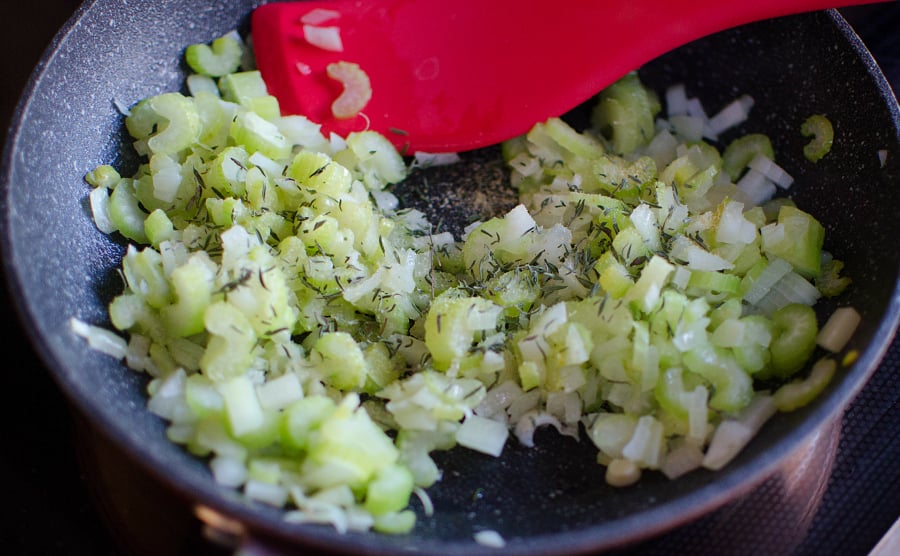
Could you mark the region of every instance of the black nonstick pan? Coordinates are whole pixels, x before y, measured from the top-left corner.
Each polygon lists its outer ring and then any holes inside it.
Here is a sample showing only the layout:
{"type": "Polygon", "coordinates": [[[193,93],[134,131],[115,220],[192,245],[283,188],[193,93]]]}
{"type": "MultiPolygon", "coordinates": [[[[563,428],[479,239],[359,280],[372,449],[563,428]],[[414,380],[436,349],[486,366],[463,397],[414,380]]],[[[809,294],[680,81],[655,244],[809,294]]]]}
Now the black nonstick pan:
{"type": "MultiPolygon", "coordinates": [[[[869,378],[892,339],[900,313],[898,290],[900,211],[900,115],[891,90],[861,43],[836,12],[809,14],[754,24],[705,39],[663,57],[641,69],[643,80],[660,90],[669,83],[683,82],[709,106],[718,106],[745,92],[756,99],[752,117],[743,131],[764,131],[773,138],[783,166],[798,179],[790,194],[827,226],[828,249],[845,262],[854,286],[834,304],[851,304],[863,314],[863,322],[852,343],[860,356],[812,406],[773,419],[735,461],[718,473],[699,471],[672,482],[657,474],[647,474],[640,484],[620,491],[606,487],[587,442],[577,443],[547,430],[539,433],[536,448],[528,450],[511,443],[502,461],[459,450],[437,456],[445,477],[430,493],[436,509],[433,517],[422,516],[410,535],[338,534],[327,527],[288,525],[277,510],[247,503],[238,494],[215,486],[204,462],[166,440],[163,422],[145,410],[145,379],[90,348],[69,330],[69,316],[100,325],[107,323],[106,305],[121,288],[117,269],[125,245],[99,233],[91,221],[83,175],[98,164],[112,163],[126,172],[137,164],[129,149],[119,109],[149,95],[181,88],[184,76],[180,53],[187,44],[209,40],[233,28],[244,29],[254,2],[154,1],[86,1],[48,49],[22,98],[4,152],[2,180],[2,247],[7,280],[23,324],[52,377],[74,405],[160,483],[194,506],[208,509],[204,519],[222,515],[249,549],[382,554],[415,551],[424,554],[469,554],[489,550],[474,543],[473,532],[496,529],[508,540],[504,554],[576,554],[619,547],[678,526],[751,491],[812,434],[842,411],[869,378]],[[830,155],[814,166],[803,159],[799,125],[810,113],[826,113],[835,124],[837,139],[830,155]]],[[[469,165],[484,167],[490,157],[472,156],[469,165]]]]}

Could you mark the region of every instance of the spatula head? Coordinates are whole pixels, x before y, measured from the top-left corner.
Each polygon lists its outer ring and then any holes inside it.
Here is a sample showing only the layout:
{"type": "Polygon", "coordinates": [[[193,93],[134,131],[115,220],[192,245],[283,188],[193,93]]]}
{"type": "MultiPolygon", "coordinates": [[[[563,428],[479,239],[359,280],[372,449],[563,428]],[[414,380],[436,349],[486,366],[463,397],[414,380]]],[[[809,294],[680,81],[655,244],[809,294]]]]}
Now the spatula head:
{"type": "Polygon", "coordinates": [[[623,2],[572,0],[562,4],[550,1],[493,0],[489,2],[430,0],[338,0],[270,3],[256,9],[251,20],[257,65],[285,113],[305,115],[323,125],[323,131],[341,134],[368,128],[382,133],[404,152],[457,152],[492,145],[526,132],[536,123],[568,112],[626,73],[676,47],[711,33],[752,21],[813,9],[871,1],[865,0],[757,0],[753,2],[634,0],[623,2]],[[328,64],[341,61],[355,63],[369,77],[372,97],[359,112],[348,118],[335,118],[331,106],[343,91],[343,84],[327,75],[328,64]]]}
{"type": "Polygon", "coordinates": [[[345,1],[268,3],[255,10],[252,19],[253,41],[258,67],[285,114],[302,114],[323,125],[323,131],[342,134],[368,128],[386,134],[397,147],[409,151],[441,152],[462,151],[494,144],[528,131],[534,123],[561,114],[585,100],[631,68],[631,62],[606,65],[602,75],[591,75],[585,71],[596,62],[596,36],[574,27],[575,32],[561,44],[552,29],[573,29],[571,10],[557,10],[547,2],[525,9],[509,0],[484,3],[423,0],[383,0],[376,2],[345,1]],[[358,64],[371,80],[372,98],[353,118],[335,119],[330,105],[343,91],[342,83],[327,76],[326,66],[339,60],[358,64]],[[548,30],[545,36],[522,42],[521,33],[531,35],[536,25],[548,30]],[[340,39],[340,50],[330,50],[333,43],[317,43],[315,33],[324,33],[327,40],[340,39]]]}

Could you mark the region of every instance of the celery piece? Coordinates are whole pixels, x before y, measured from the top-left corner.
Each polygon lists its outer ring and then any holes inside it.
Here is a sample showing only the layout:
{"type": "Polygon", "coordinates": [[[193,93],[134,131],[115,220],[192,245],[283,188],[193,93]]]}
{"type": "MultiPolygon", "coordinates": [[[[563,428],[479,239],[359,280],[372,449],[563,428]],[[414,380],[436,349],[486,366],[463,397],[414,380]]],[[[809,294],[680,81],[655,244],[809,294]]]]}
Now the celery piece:
{"type": "Polygon", "coordinates": [[[291,162],[287,175],[303,186],[326,195],[337,197],[343,193],[348,193],[352,187],[353,177],[349,170],[324,153],[318,153],[304,150],[299,152],[291,162]]]}
{"type": "Polygon", "coordinates": [[[85,181],[94,187],[110,189],[114,188],[121,178],[119,172],[109,165],[99,165],[85,175],[85,181]]]}
{"type": "Polygon", "coordinates": [[[773,370],[778,377],[785,378],[791,376],[803,368],[815,349],[818,326],[814,310],[810,306],[795,303],[786,306],[774,312],[771,318],[774,326],[772,332],[773,336],[770,348],[772,359],[773,370]]]}
{"type": "Polygon", "coordinates": [[[236,436],[240,436],[262,427],[265,421],[263,410],[258,402],[253,384],[244,374],[230,379],[216,383],[216,387],[223,399],[230,429],[236,436]]]}
{"type": "Polygon", "coordinates": [[[461,359],[471,347],[476,331],[495,329],[501,308],[487,299],[475,297],[461,297],[454,291],[448,291],[435,299],[428,311],[425,322],[425,342],[432,355],[435,368],[445,370],[461,359]]]}
{"type": "Polygon", "coordinates": [[[318,366],[327,383],[341,390],[347,391],[361,388],[365,383],[367,376],[367,366],[363,351],[351,335],[345,332],[331,332],[324,334],[316,341],[312,352],[318,359],[318,366]]]}
{"type": "Polygon", "coordinates": [[[541,293],[539,283],[532,274],[514,271],[508,271],[489,278],[485,285],[484,297],[503,307],[505,316],[514,317],[530,309],[541,293]]]}
{"type": "Polygon", "coordinates": [[[244,111],[238,113],[231,125],[230,135],[235,142],[244,146],[248,153],[260,152],[270,158],[276,160],[285,158],[290,155],[292,147],[285,137],[278,129],[276,125],[254,112],[250,111],[244,111]]]}
{"type": "Polygon", "coordinates": [[[145,219],[144,226],[146,235],[150,244],[158,248],[163,241],[172,240],[175,236],[175,229],[173,223],[162,209],[156,209],[145,219]]]}
{"type": "Polygon", "coordinates": [[[268,96],[268,89],[264,81],[260,72],[256,70],[229,73],[221,78],[218,83],[223,99],[239,104],[243,105],[246,100],[253,98],[258,98],[268,96]]]}
{"type": "Polygon", "coordinates": [[[411,510],[405,510],[398,512],[391,512],[375,516],[373,527],[376,531],[387,534],[404,534],[410,532],[415,525],[416,517],[415,513],[411,510]]]}
{"type": "Polygon", "coordinates": [[[108,189],[101,187],[97,187],[90,192],[89,199],[92,217],[97,228],[104,233],[111,234],[117,230],[116,225],[111,221],[109,208],[110,202],[110,195],[108,189]]]}
{"type": "Polygon", "coordinates": [[[291,452],[297,452],[306,450],[309,444],[310,436],[336,409],[336,403],[326,396],[308,396],[289,405],[282,413],[280,428],[281,433],[280,440],[281,444],[291,452]]]}
{"type": "Polygon", "coordinates": [[[829,119],[823,115],[819,114],[815,114],[808,117],[801,125],[800,131],[803,136],[813,138],[803,147],[803,154],[810,161],[815,163],[829,153],[833,145],[834,133],[833,125],[829,119]]]}
{"type": "Polygon", "coordinates": [[[217,198],[206,198],[204,206],[211,222],[217,226],[223,228],[231,228],[238,220],[238,215],[242,212],[242,201],[233,197],[228,197],[223,199],[217,198]]]}
{"type": "Polygon", "coordinates": [[[146,140],[149,152],[173,155],[191,146],[199,137],[201,130],[200,117],[191,98],[175,92],[161,94],[141,101],[133,109],[125,121],[127,130],[135,139],[146,140]]]}
{"type": "MultiPolygon", "coordinates": [[[[654,160],[646,155],[631,161],[627,161],[623,158],[607,154],[596,159],[591,166],[591,176],[595,179],[600,191],[630,203],[636,203],[656,186],[657,168],[654,160]]],[[[589,192],[596,192],[586,184],[585,190],[589,192]]]]}
{"type": "Polygon", "coordinates": [[[807,278],[815,278],[821,275],[821,254],[824,237],[824,228],[813,216],[792,206],[784,205],[779,208],[777,223],[769,224],[761,229],[762,241],[761,246],[764,253],[770,257],[774,256],[785,260],[791,264],[796,272],[807,278]]]}
{"type": "Polygon", "coordinates": [[[518,368],[518,374],[523,390],[527,391],[541,385],[543,381],[542,370],[534,361],[523,361],[518,368]]]}
{"type": "Polygon", "coordinates": [[[703,294],[710,293],[714,294],[719,293],[733,295],[740,293],[741,287],[741,278],[732,274],[728,274],[717,271],[713,271],[693,270],[686,286],[691,289],[695,289],[703,294]]]}
{"type": "Polygon", "coordinates": [[[726,172],[732,181],[736,182],[740,177],[743,171],[754,157],[761,154],[774,161],[775,156],[771,141],[767,135],[756,133],[752,133],[740,137],[730,142],[723,152],[722,157],[722,170],[726,172]]]}
{"type": "Polygon", "coordinates": [[[368,393],[373,394],[397,380],[400,377],[403,367],[400,363],[398,358],[393,356],[387,347],[384,343],[379,342],[368,345],[363,352],[365,358],[367,379],[364,391],[368,393]]]}
{"type": "Polygon", "coordinates": [[[739,319],[743,327],[743,342],[731,348],[733,354],[738,363],[749,373],[755,377],[762,378],[770,371],[771,353],[769,349],[773,332],[773,324],[771,320],[761,315],[748,315],[739,319]]]}
{"type": "Polygon", "coordinates": [[[111,193],[109,200],[109,217],[112,224],[123,236],[139,244],[147,244],[148,240],[144,228],[144,222],[147,215],[141,208],[135,196],[134,180],[128,179],[121,179],[111,193]]]}
{"type": "Polygon", "coordinates": [[[233,35],[225,35],[214,40],[209,44],[194,44],[187,47],[185,51],[185,61],[192,70],[198,74],[214,77],[220,77],[237,71],[240,66],[243,54],[243,47],[233,35]]]}
{"type": "Polygon", "coordinates": [[[152,248],[145,248],[139,251],[133,246],[129,246],[123,259],[122,268],[129,288],[143,298],[149,306],[157,309],[171,302],[173,295],[169,282],[165,274],[160,253],[152,248]]]}
{"type": "Polygon", "coordinates": [[[414,481],[412,473],[404,466],[395,464],[380,469],[367,486],[364,506],[373,515],[378,516],[403,510],[407,506],[414,487],[414,481]]]}
{"type": "Polygon", "coordinates": [[[599,275],[599,283],[603,290],[609,294],[613,299],[619,299],[623,297],[634,284],[634,280],[625,265],[620,262],[612,251],[608,251],[599,258],[594,268],[599,275]]]}
{"type": "Polygon", "coordinates": [[[630,152],[649,141],[655,134],[654,119],[660,108],[659,100],[653,92],[643,86],[636,73],[632,72],[623,77],[602,91],[592,113],[591,122],[593,127],[607,134],[610,138],[613,150],[618,153],[630,152]]]}
{"type": "Polygon", "coordinates": [[[613,413],[600,413],[594,421],[589,430],[589,437],[598,449],[604,454],[611,458],[617,458],[622,457],[622,452],[632,437],[637,426],[637,418],[633,415],[613,413]]]}
{"type": "Polygon", "coordinates": [[[590,135],[578,132],[561,118],[553,117],[541,123],[536,124],[529,132],[526,137],[533,142],[539,142],[535,135],[545,135],[565,150],[570,156],[589,159],[596,158],[604,153],[604,148],[601,142],[590,135]]]}
{"type": "Polygon", "coordinates": [[[785,412],[793,411],[810,403],[822,392],[834,376],[837,365],[833,359],[823,358],[814,364],[809,375],[805,379],[793,381],[780,387],[773,395],[773,399],[778,410],[785,412]]]}
{"type": "Polygon", "coordinates": [[[834,259],[830,259],[822,262],[822,273],[814,279],[814,284],[824,297],[835,297],[841,294],[852,282],[851,278],[840,274],[844,266],[844,262],[834,259]]]}
{"type": "Polygon", "coordinates": [[[693,349],[682,356],[687,369],[705,378],[711,383],[713,390],[709,403],[709,407],[725,411],[737,411],[747,405],[753,396],[753,387],[751,378],[738,364],[732,355],[726,350],[708,344],[693,349]]]}
{"type": "Polygon", "coordinates": [[[218,301],[210,304],[204,314],[204,323],[207,330],[211,335],[200,363],[201,369],[212,381],[219,382],[242,374],[248,369],[253,357],[252,350],[256,343],[256,335],[251,324],[240,310],[226,302],[218,301]]]}
{"type": "Polygon", "coordinates": [[[185,399],[192,412],[200,419],[204,419],[208,417],[216,417],[221,415],[224,409],[224,400],[212,381],[203,374],[195,373],[187,377],[185,388],[185,399]]]}
{"type": "Polygon", "coordinates": [[[407,171],[406,165],[396,148],[384,135],[371,131],[351,132],[346,138],[347,150],[335,154],[335,160],[345,163],[344,153],[353,153],[346,166],[356,173],[356,177],[364,183],[369,190],[383,190],[387,185],[400,182],[406,177],[407,171]]]}
{"type": "Polygon", "coordinates": [[[639,310],[645,313],[651,312],[659,303],[661,291],[668,282],[669,278],[676,268],[661,256],[653,255],[642,271],[638,279],[626,294],[626,300],[633,302],[639,310]]]}
{"type": "Polygon", "coordinates": [[[176,300],[173,304],[163,307],[160,314],[169,331],[175,336],[184,337],[200,333],[204,330],[204,321],[205,311],[212,299],[212,290],[215,269],[204,263],[198,258],[192,257],[186,264],[173,270],[170,277],[176,300]]]}
{"type": "Polygon", "coordinates": [[[680,421],[687,428],[688,436],[696,438],[704,438],[708,423],[707,408],[708,391],[704,385],[696,385],[690,391],[684,386],[683,371],[680,367],[669,367],[661,376],[654,389],[654,397],[661,408],[680,421]]]}
{"type": "Polygon", "coordinates": [[[193,95],[194,104],[200,120],[201,131],[197,141],[201,144],[214,148],[221,148],[227,144],[231,123],[239,109],[238,105],[224,101],[215,93],[200,91],[193,95]]]}
{"type": "Polygon", "coordinates": [[[349,394],[308,438],[307,455],[302,464],[301,477],[311,487],[320,489],[344,484],[355,490],[363,490],[379,471],[398,462],[399,454],[390,437],[374,423],[366,412],[358,407],[358,396],[349,394]]]}
{"type": "Polygon", "coordinates": [[[247,173],[249,154],[242,146],[230,146],[223,149],[210,163],[204,175],[204,182],[218,197],[235,196],[242,196],[245,190],[245,181],[247,173]]]}
{"type": "Polygon", "coordinates": [[[622,262],[627,268],[632,269],[642,268],[648,261],[652,257],[653,253],[648,245],[644,242],[644,238],[635,227],[629,227],[619,231],[613,240],[612,248],[622,262]]]}

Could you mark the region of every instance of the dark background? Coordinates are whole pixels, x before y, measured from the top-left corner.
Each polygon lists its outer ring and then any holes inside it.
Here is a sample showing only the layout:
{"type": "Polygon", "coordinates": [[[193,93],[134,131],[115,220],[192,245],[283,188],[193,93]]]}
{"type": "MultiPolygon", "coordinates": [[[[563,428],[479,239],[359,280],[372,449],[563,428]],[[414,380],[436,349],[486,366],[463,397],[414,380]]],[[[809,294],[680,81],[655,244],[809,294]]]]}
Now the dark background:
{"type": "MultiPolygon", "coordinates": [[[[38,361],[14,318],[3,286],[0,302],[7,334],[4,343],[5,366],[0,367],[0,505],[0,550],[6,554],[192,554],[222,552],[204,539],[187,506],[155,488],[77,417],[38,361]]],[[[849,556],[866,555],[900,514],[900,342],[895,341],[882,366],[836,426],[842,431],[829,480],[821,480],[824,490],[820,503],[810,510],[811,529],[792,554],[840,554],[849,556]]],[[[0,129],[4,135],[26,81],[53,36],[80,4],[78,0],[1,0],[0,5],[0,53],[0,129]]],[[[634,548],[632,554],[703,554],[703,538],[723,534],[744,546],[733,553],[755,553],[762,546],[773,546],[772,539],[745,538],[747,529],[728,525],[724,533],[720,524],[759,519],[762,513],[771,514],[762,502],[748,513],[748,505],[727,507],[688,526],[634,548]]],[[[900,6],[895,2],[843,11],[870,48],[895,89],[900,91],[900,6]]],[[[779,527],[773,527],[772,536],[781,534],[779,527]]]]}

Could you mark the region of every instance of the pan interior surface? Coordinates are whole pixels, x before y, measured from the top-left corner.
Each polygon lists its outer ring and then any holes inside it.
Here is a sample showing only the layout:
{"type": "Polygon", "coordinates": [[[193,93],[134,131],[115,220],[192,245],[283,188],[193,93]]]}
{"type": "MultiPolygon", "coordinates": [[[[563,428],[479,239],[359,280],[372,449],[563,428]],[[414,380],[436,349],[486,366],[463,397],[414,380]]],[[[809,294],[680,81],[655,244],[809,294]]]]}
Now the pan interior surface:
{"type": "Polygon", "coordinates": [[[250,531],[284,541],[344,552],[391,553],[408,549],[430,554],[468,554],[481,549],[472,538],[478,530],[494,529],[506,539],[509,554],[572,554],[619,546],[674,527],[752,489],[807,437],[844,408],[874,370],[893,335],[900,310],[897,289],[900,251],[895,245],[898,229],[900,150],[897,102],[873,61],[844,21],[834,12],[807,14],[758,23],[709,37],[655,60],[640,70],[643,80],[657,90],[681,82],[708,107],[719,107],[745,92],[756,100],[749,121],[733,134],[762,131],[772,136],[780,162],[798,181],[789,193],[801,207],[818,217],[826,227],[826,248],[845,263],[854,284],[844,297],[823,307],[826,312],[838,304],[855,306],[864,319],[851,345],[860,355],[812,406],[773,419],[739,457],[721,472],[696,471],[674,482],[650,472],[634,487],[618,490],[607,486],[590,445],[540,430],[534,450],[510,442],[501,460],[461,449],[435,455],[444,477],[430,492],[436,513],[427,517],[417,500],[418,524],[410,535],[338,534],[328,527],[286,525],[279,510],[247,503],[237,493],[216,487],[204,462],[166,439],[164,422],[146,410],[146,379],[92,349],[69,331],[69,317],[108,326],[107,304],[122,288],[117,269],[126,246],[101,234],[91,222],[84,174],[99,164],[113,164],[126,173],[137,165],[126,138],[121,110],[148,96],[183,88],[182,48],[191,43],[205,42],[235,28],[244,29],[255,1],[232,1],[227,8],[198,0],[134,3],[123,0],[86,2],[47,51],[24,96],[4,154],[2,212],[4,264],[21,317],[50,372],[77,408],[163,483],[193,502],[206,505],[245,523],[250,531]],[[803,158],[800,125],[808,115],[825,113],[836,126],[835,144],[830,155],[814,166],[803,158]]]}

